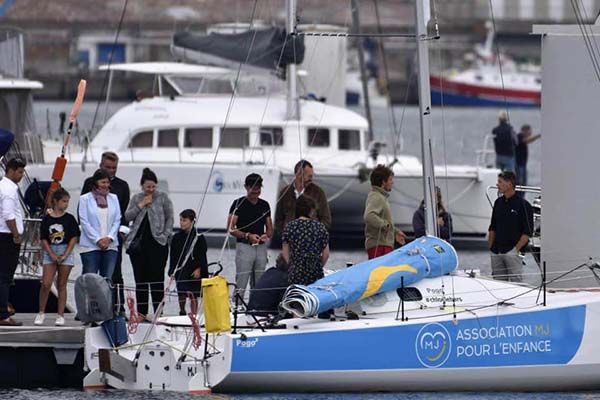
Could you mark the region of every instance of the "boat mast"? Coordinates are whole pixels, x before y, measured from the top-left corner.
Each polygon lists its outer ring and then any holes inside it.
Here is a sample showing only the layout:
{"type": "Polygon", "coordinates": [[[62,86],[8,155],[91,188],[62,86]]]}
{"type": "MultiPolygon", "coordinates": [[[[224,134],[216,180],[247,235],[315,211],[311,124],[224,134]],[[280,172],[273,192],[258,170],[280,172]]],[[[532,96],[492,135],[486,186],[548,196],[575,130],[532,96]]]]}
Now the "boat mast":
{"type": "Polygon", "coordinates": [[[437,209],[434,196],[435,192],[434,170],[432,156],[431,123],[431,99],[429,65],[427,23],[430,18],[430,13],[429,0],[415,0],[415,12],[417,59],[418,81],[419,109],[419,116],[421,135],[421,144],[425,214],[425,222],[426,234],[438,236],[437,227],[437,209]]]}
{"type": "Polygon", "coordinates": [[[372,120],[370,102],[368,88],[368,78],[366,74],[365,67],[363,40],[360,36],[361,32],[359,8],[358,0],[351,0],[351,8],[353,23],[353,32],[358,35],[356,44],[358,52],[361,82],[363,94],[363,99],[366,116],[368,123],[368,138],[370,142],[374,141],[372,120]]]}
{"type": "MultiPolygon", "coordinates": [[[[297,73],[295,59],[294,62],[288,64],[286,73],[287,85],[287,120],[300,120],[300,111],[299,102],[297,94],[297,73]]],[[[295,41],[297,37],[295,34],[296,10],[296,0],[287,0],[286,5],[286,14],[287,18],[286,25],[289,40],[291,39],[294,52],[295,50],[295,41]]]]}

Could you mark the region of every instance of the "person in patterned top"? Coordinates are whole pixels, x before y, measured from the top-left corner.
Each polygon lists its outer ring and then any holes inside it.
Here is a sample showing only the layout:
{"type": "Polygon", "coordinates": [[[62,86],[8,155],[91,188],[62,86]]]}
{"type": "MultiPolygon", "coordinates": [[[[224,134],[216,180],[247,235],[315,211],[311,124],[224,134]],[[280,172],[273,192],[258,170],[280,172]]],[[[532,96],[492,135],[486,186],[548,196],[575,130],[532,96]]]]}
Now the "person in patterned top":
{"type": "Polygon", "coordinates": [[[310,285],[324,276],[323,267],[326,263],[329,256],[329,235],[324,224],[316,220],[316,202],[311,198],[302,194],[297,200],[295,212],[296,218],[287,224],[282,235],[282,253],[284,258],[289,265],[288,278],[290,284],[310,285]]]}

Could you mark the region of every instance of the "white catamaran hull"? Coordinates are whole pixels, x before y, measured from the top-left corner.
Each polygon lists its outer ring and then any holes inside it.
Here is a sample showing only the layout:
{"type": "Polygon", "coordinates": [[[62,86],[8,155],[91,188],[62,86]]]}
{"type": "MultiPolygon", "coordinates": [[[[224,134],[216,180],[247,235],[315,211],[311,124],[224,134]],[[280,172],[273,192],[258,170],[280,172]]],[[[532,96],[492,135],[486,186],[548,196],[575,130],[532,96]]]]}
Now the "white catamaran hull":
{"type": "MultiPolygon", "coordinates": [[[[118,176],[129,183],[132,195],[139,190],[139,182],[143,168],[147,166],[155,171],[159,179],[159,188],[167,192],[174,204],[175,222],[180,211],[187,208],[198,209],[204,199],[197,226],[201,230],[209,230],[209,236],[223,237],[229,208],[234,200],[245,195],[244,177],[251,172],[259,173],[264,179],[261,197],[271,205],[273,219],[279,191],[293,178],[290,170],[273,166],[241,164],[216,164],[207,186],[211,165],[202,163],[130,162],[125,160],[119,163],[118,176]]],[[[496,170],[465,167],[465,171],[461,171],[447,178],[439,177],[437,183],[450,200],[446,205],[452,214],[454,233],[458,236],[483,237],[488,228],[491,209],[485,195],[486,188],[496,182],[496,170]]],[[[371,187],[369,181],[361,182],[358,178],[358,170],[348,168],[332,174],[319,174],[315,180],[323,189],[330,202],[333,224],[331,232],[336,237],[361,236],[364,230],[363,214],[365,201],[371,187]]],[[[412,233],[412,218],[422,199],[422,177],[416,173],[397,172],[396,177],[397,181],[390,198],[395,223],[402,230],[412,233]]],[[[62,184],[71,194],[70,212],[76,213],[79,195],[85,179],[93,174],[98,164],[87,163],[84,171],[78,161],[68,164],[62,184]]],[[[28,166],[28,175],[39,180],[48,180],[52,173],[53,164],[33,164],[28,166]]]]}

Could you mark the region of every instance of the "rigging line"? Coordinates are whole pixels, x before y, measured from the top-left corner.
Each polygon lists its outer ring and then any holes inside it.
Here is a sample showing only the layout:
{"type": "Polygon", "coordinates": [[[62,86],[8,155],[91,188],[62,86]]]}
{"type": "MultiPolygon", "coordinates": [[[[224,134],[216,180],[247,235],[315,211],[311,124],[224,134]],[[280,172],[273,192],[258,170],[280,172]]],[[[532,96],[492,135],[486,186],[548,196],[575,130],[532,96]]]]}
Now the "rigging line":
{"type": "MultiPolygon", "coordinates": [[[[593,42],[595,50],[596,50],[596,59],[598,65],[598,56],[600,56],[600,50],[597,42],[595,37],[593,33],[593,28],[588,25],[584,25],[586,26],[589,33],[590,41],[593,42]]],[[[581,7],[583,10],[583,14],[584,16],[587,21],[591,21],[584,4],[582,2],[581,7]]]]}
{"type": "MultiPolygon", "coordinates": [[[[221,133],[225,130],[234,104],[237,93],[242,68],[248,61],[252,52],[257,32],[255,31],[248,49],[248,53],[244,62],[241,62],[238,68],[231,97],[229,102],[225,120],[221,129],[221,133]]],[[[221,139],[220,139],[212,162],[205,188],[198,212],[199,215],[203,207],[206,197],[208,191],[208,187],[210,183],[210,179],[212,176],[218,155],[221,145],[221,139]]],[[[252,29],[256,13],[258,0],[255,0],[253,5],[249,27],[252,29]]],[[[227,243],[229,238],[229,230],[226,233],[219,260],[221,260],[227,243]]]]}
{"type": "Polygon", "coordinates": [[[506,94],[505,84],[504,79],[502,65],[502,61],[500,57],[500,51],[498,42],[497,38],[497,34],[496,23],[493,9],[492,0],[488,0],[489,4],[490,13],[492,21],[492,26],[494,37],[494,44],[499,71],[501,81],[503,101],[504,101],[504,107],[506,111],[508,119],[510,123],[510,116],[508,110],[508,102],[506,94]]]}
{"type": "MultiPolygon", "coordinates": [[[[111,71],[110,67],[112,64],[114,51],[117,45],[125,15],[129,0],[125,0],[116,32],[112,47],[112,51],[109,53],[108,66],[104,75],[102,83],[102,87],[100,93],[103,95],[106,89],[107,84],[111,71]]],[[[100,96],[98,99],[94,113],[91,126],[90,131],[93,134],[94,129],[102,97],[100,96]]]]}
{"type": "MultiPolygon", "coordinates": [[[[444,181],[447,203],[446,201],[447,213],[451,215],[450,199],[449,192],[448,170],[447,149],[447,138],[445,126],[445,106],[443,93],[444,93],[443,79],[444,73],[444,66],[441,46],[438,46],[438,56],[441,79],[440,80],[440,93],[441,123],[443,146],[444,178],[445,177],[444,181]]],[[[434,21],[436,29],[439,29],[436,5],[436,0],[432,1],[434,21]]],[[[452,226],[449,227],[450,241],[452,238],[452,226]]],[[[439,32],[435,33],[439,36],[439,32]]],[[[437,200],[437,194],[436,196],[436,202],[437,200]]]]}
{"type": "MultiPolygon", "coordinates": [[[[236,96],[242,69],[250,57],[255,40],[257,32],[255,31],[249,46],[245,61],[241,62],[238,67],[231,96],[229,101],[228,106],[223,124],[221,127],[221,132],[224,132],[228,123],[236,96]]],[[[199,216],[203,208],[203,206],[207,196],[208,190],[215,166],[221,145],[221,137],[219,140],[211,165],[199,206],[196,215],[199,216]]],[[[255,0],[253,5],[249,27],[252,29],[256,13],[258,0],[255,0]]],[[[194,227],[187,235],[184,244],[184,249],[190,238],[193,238],[199,234],[194,227]]],[[[225,236],[223,248],[219,260],[221,259],[224,251],[225,245],[228,241],[229,237],[229,232],[227,231],[225,236]]],[[[181,253],[176,265],[179,266],[183,256],[183,252],[181,253]]],[[[194,250],[192,246],[188,253],[194,250]]]]}
{"type": "MultiPolygon", "coordinates": [[[[391,123],[393,132],[393,147],[394,160],[397,160],[397,146],[400,141],[401,133],[398,128],[395,114],[391,100],[391,98],[389,68],[387,60],[387,55],[383,41],[383,37],[379,36],[378,44],[384,71],[385,87],[388,104],[387,103],[388,115],[388,122],[391,123]]],[[[378,0],[374,0],[374,7],[378,34],[383,34],[381,23],[378,0]]],[[[410,85],[410,79],[408,81],[405,96],[405,108],[407,99],[410,85]]],[[[416,37],[413,33],[412,38],[416,37]]],[[[403,107],[403,118],[404,116],[404,109],[403,107]]],[[[411,77],[412,75],[413,71],[411,71],[411,77]]],[[[400,124],[400,131],[402,127],[400,124]]],[[[402,117],[401,123],[403,121],[402,117]]]]}
{"type": "MultiPolygon", "coordinates": [[[[600,81],[600,62],[598,61],[598,57],[595,53],[591,41],[590,36],[593,38],[593,34],[591,35],[587,31],[588,28],[583,19],[579,5],[578,0],[571,0],[571,2],[578,25],[582,34],[583,39],[592,63],[597,80],[600,81]]],[[[594,37],[595,50],[599,50],[597,44],[594,37]]]]}
{"type": "MultiPolygon", "coordinates": [[[[259,126],[262,126],[262,122],[264,121],[271,97],[271,91],[269,91],[266,101],[265,107],[264,107],[259,126]]],[[[265,163],[261,171],[264,173],[269,163],[273,158],[277,148],[274,144],[270,154],[265,163]]],[[[279,67],[281,63],[286,45],[289,37],[289,35],[286,35],[283,46],[282,46],[278,60],[277,65],[279,67]]],[[[260,220],[263,216],[267,215],[266,211],[265,213],[255,220],[242,227],[236,227],[235,231],[236,230],[240,230],[245,228],[260,220]]],[[[199,233],[201,234],[209,233],[214,229],[208,229],[199,233]]],[[[241,205],[246,199],[244,198],[236,207],[234,213],[241,205]]],[[[284,133],[288,125],[289,121],[286,121],[284,125],[283,129],[284,133]]],[[[260,131],[256,140],[256,141],[260,141],[260,131]]],[[[228,227],[229,232],[232,227],[228,227]]],[[[254,149],[252,149],[251,156],[253,153],[254,149]]],[[[254,183],[252,187],[254,187],[254,183]]]]}

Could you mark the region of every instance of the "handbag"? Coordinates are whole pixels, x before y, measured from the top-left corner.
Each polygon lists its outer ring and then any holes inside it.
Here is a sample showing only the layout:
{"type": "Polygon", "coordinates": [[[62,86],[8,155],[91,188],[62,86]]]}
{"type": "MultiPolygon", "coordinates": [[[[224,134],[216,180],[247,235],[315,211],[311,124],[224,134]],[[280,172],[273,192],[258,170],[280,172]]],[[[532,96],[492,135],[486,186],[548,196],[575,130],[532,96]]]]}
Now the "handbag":
{"type": "Polygon", "coordinates": [[[142,236],[138,230],[135,237],[134,238],[130,243],[126,250],[126,253],[130,255],[138,255],[142,253],[142,236]]]}

